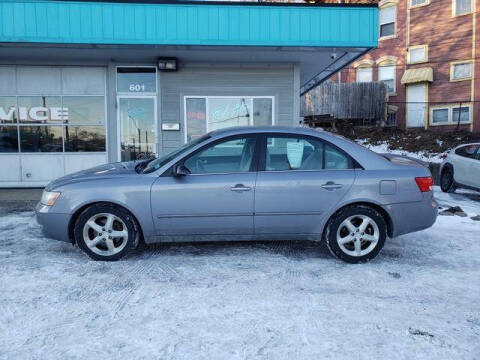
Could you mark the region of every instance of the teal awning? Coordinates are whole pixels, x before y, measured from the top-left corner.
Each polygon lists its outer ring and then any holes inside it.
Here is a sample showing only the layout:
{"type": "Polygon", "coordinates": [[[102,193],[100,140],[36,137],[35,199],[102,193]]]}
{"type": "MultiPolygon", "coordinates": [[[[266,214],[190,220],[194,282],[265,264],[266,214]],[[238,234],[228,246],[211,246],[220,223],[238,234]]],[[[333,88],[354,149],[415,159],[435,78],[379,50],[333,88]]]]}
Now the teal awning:
{"type": "Polygon", "coordinates": [[[0,42],[19,42],[77,44],[119,44],[198,45],[316,47],[356,47],[369,48],[377,46],[378,18],[377,7],[344,4],[340,6],[330,5],[326,6],[304,5],[284,6],[280,4],[270,5],[201,2],[195,3],[181,2],[159,3],[100,2],[31,0],[0,0],[0,42]]]}

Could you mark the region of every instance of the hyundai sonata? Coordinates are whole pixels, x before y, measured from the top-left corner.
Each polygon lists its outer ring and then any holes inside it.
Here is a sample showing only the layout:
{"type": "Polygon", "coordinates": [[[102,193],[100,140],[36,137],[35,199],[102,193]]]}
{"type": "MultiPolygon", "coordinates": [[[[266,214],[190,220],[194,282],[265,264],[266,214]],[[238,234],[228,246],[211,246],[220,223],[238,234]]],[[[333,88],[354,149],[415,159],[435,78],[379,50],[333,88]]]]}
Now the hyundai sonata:
{"type": "Polygon", "coordinates": [[[49,183],[36,209],[37,219],[47,236],[76,244],[94,260],[118,260],[136,248],[139,243],[194,241],[282,240],[287,239],[325,241],[332,255],[351,263],[365,262],[375,257],[383,247],[386,239],[430,227],[436,221],[437,205],[431,190],[432,178],[428,169],[408,159],[381,156],[344,138],[320,131],[304,128],[270,127],[259,128],[248,127],[219,130],[209,133],[164,156],[146,161],[113,163],[78,172],[49,183]]]}

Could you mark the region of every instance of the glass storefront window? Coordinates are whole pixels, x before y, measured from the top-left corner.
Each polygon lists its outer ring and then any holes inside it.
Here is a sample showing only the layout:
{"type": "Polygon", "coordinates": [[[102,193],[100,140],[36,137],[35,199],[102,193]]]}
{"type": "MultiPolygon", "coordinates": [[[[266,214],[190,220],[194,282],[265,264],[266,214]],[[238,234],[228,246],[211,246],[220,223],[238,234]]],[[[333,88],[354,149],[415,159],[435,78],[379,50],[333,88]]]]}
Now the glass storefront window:
{"type": "Polygon", "coordinates": [[[272,125],[272,121],[273,115],[272,117],[273,106],[271,98],[253,98],[253,125],[258,126],[267,126],[272,125]]]}
{"type": "Polygon", "coordinates": [[[250,99],[242,98],[235,99],[225,98],[210,98],[209,102],[208,127],[210,132],[211,131],[227,127],[240,126],[249,126],[251,113],[250,104],[250,99]]]}
{"type": "Polygon", "coordinates": [[[200,137],[206,133],[206,99],[202,98],[186,98],[186,113],[187,135],[187,142],[196,139],[200,137]]]}
{"type": "Polygon", "coordinates": [[[67,109],[68,117],[65,122],[69,124],[80,124],[103,125],[105,122],[105,101],[103,96],[63,96],[63,108],[67,109]]]}
{"type": "Polygon", "coordinates": [[[117,93],[156,93],[156,69],[152,67],[118,67],[117,70],[117,93]]]}
{"type": "Polygon", "coordinates": [[[65,126],[64,138],[65,152],[103,152],[106,150],[105,145],[106,144],[105,137],[105,126],[65,126]]]}
{"type": "Polygon", "coordinates": [[[62,126],[20,126],[20,144],[21,152],[63,152],[62,135],[62,126]]]}
{"type": "Polygon", "coordinates": [[[6,126],[0,125],[0,152],[4,153],[7,152],[18,152],[18,139],[17,126],[6,126]]]}
{"type": "Polygon", "coordinates": [[[273,125],[274,119],[273,111],[274,103],[273,97],[216,97],[185,97],[185,106],[186,142],[190,141],[203,135],[207,132],[228,127],[255,125],[256,126],[266,126],[273,125]]]}
{"type": "Polygon", "coordinates": [[[7,97],[1,96],[0,99],[0,123],[17,123],[16,101],[16,97],[7,97]]]}
{"type": "Polygon", "coordinates": [[[18,117],[20,123],[34,123],[61,122],[61,117],[58,109],[61,109],[61,97],[57,96],[42,96],[24,97],[18,96],[18,117]]]}

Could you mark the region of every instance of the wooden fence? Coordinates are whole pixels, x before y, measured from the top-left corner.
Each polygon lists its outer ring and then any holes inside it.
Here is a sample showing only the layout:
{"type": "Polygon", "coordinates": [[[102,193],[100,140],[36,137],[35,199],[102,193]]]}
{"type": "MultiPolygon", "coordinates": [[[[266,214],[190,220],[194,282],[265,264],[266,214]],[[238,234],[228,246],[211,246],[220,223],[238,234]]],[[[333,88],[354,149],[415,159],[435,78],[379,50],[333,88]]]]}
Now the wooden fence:
{"type": "Polygon", "coordinates": [[[330,82],[318,86],[301,97],[301,116],[305,117],[318,116],[329,116],[335,119],[362,119],[385,120],[387,112],[387,102],[388,98],[386,85],[382,83],[367,82],[363,83],[334,83],[330,82]]]}

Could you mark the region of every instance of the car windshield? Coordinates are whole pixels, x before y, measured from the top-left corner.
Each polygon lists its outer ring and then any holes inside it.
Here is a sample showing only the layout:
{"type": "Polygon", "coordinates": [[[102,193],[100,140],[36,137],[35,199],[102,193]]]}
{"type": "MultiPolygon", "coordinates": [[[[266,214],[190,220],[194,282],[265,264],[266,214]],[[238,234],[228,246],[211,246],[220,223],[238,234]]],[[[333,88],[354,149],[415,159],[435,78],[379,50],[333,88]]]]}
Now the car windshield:
{"type": "Polygon", "coordinates": [[[201,137],[191,141],[179,148],[159,158],[157,158],[149,162],[145,168],[143,169],[142,173],[150,173],[157,170],[181,154],[186,152],[200,143],[204,141],[209,138],[209,135],[205,135],[201,137]]]}

